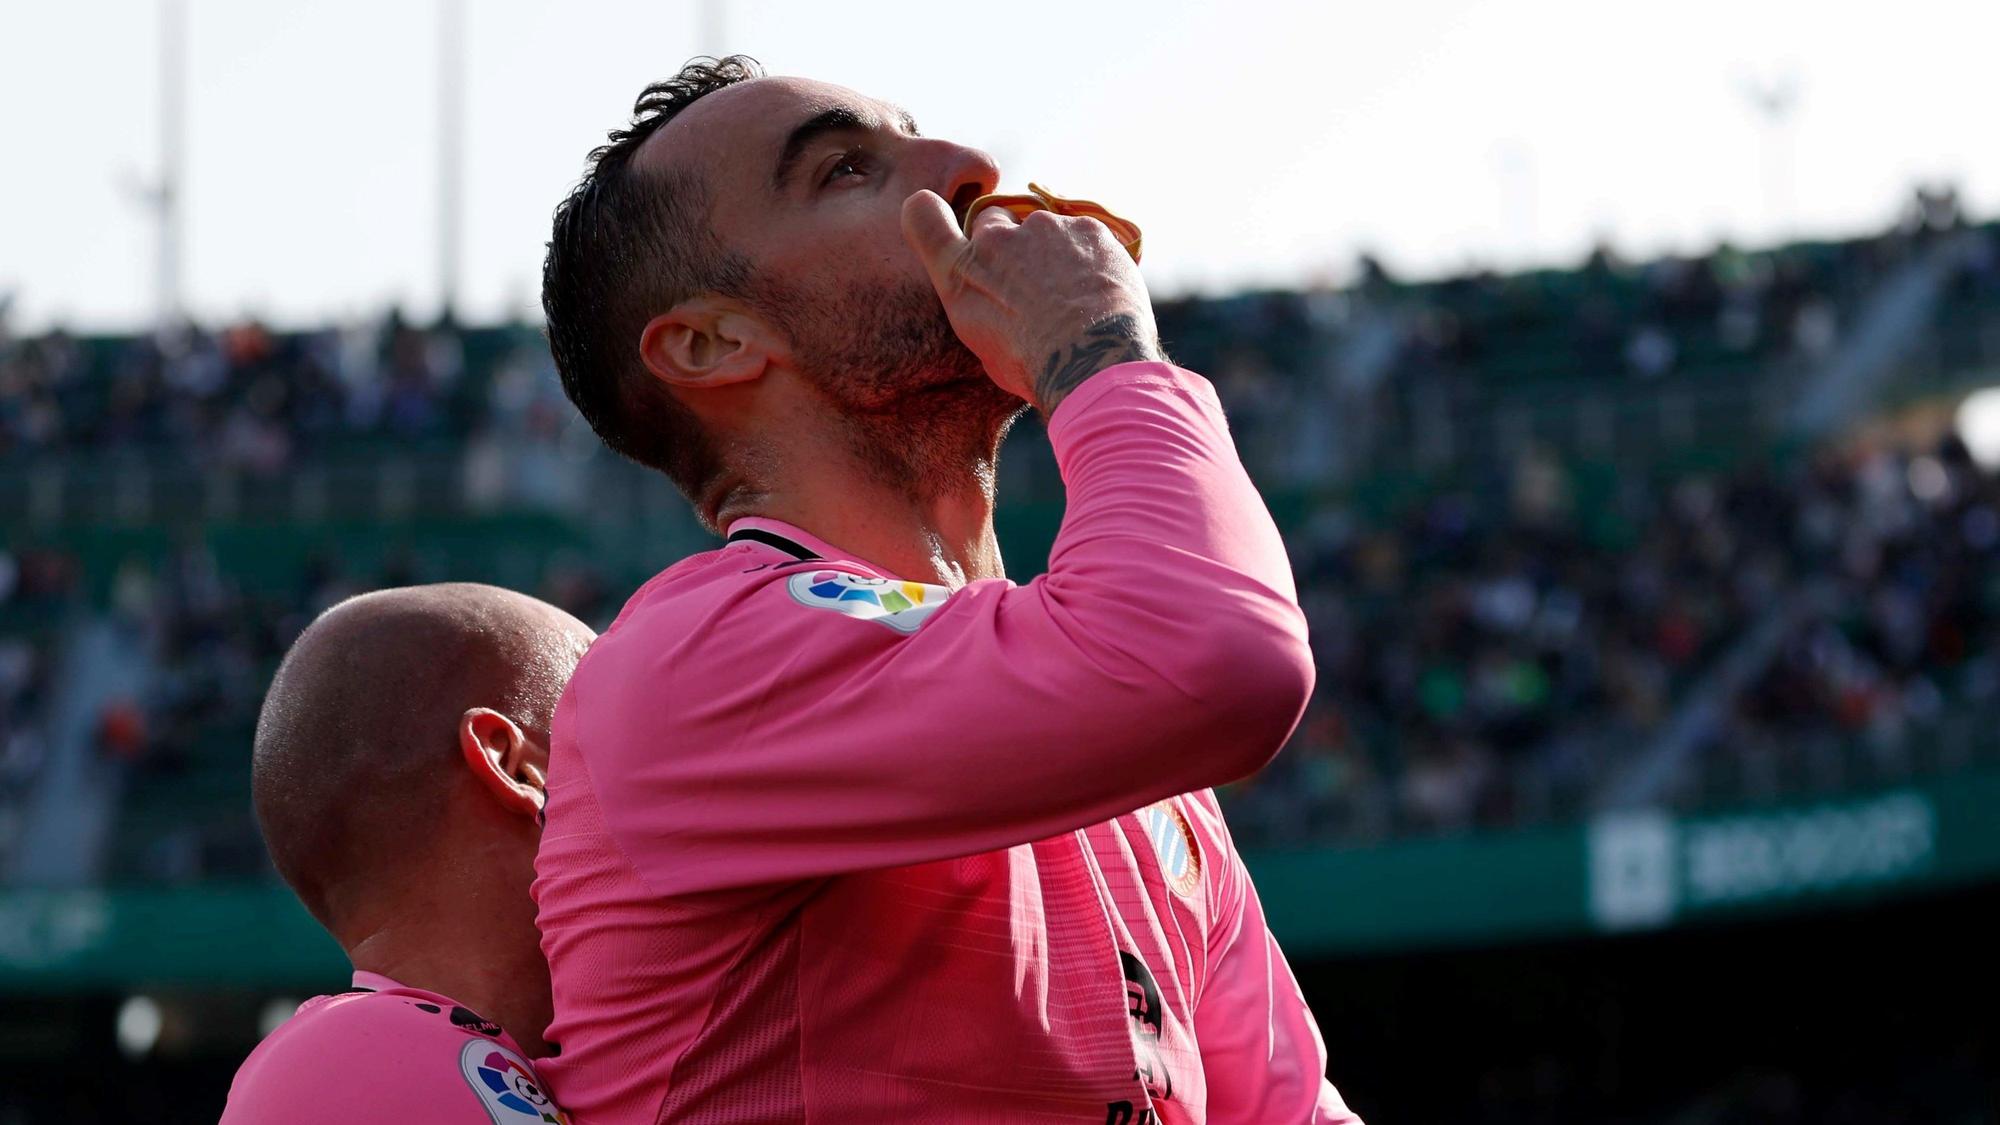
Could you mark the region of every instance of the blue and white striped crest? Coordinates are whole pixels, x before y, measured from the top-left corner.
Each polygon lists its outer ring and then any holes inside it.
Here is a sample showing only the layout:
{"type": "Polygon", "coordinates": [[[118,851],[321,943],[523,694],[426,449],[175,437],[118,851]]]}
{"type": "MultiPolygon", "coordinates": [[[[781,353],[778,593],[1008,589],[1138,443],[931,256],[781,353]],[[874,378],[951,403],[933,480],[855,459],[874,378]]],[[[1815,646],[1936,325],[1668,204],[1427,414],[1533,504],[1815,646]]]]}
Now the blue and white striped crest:
{"type": "Polygon", "coordinates": [[[1171,888],[1183,896],[1191,896],[1199,885],[1201,872],[1201,856],[1191,828],[1172,799],[1162,801],[1141,810],[1138,814],[1157,855],[1162,872],[1171,888]]]}

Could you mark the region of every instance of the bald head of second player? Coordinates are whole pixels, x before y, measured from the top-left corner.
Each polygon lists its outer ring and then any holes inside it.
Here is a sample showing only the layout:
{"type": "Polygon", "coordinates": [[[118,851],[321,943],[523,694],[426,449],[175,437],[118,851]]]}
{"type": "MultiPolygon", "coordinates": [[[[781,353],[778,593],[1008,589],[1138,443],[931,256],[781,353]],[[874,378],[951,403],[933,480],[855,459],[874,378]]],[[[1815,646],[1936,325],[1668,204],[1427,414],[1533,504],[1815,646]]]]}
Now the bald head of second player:
{"type": "Polygon", "coordinates": [[[279,667],[259,718],[253,762],[254,807],[275,865],[303,902],[346,950],[355,967],[448,995],[499,1022],[531,1054],[540,1054],[550,1009],[548,973],[539,945],[530,893],[545,785],[549,725],[563,686],[595,634],[575,618],[541,601],[495,587],[454,583],[387,590],[351,598],[324,613],[301,634],[279,667]]]}

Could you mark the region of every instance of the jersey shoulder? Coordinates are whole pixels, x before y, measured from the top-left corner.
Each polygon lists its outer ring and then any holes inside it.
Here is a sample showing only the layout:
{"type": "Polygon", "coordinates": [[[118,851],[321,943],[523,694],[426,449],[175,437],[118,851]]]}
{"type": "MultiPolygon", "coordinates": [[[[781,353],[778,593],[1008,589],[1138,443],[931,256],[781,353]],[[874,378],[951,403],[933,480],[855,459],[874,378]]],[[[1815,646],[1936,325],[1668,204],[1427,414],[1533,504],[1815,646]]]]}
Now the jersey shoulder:
{"type": "Polygon", "coordinates": [[[874,622],[888,633],[869,630],[860,635],[875,637],[912,634],[951,599],[955,592],[944,586],[886,577],[861,562],[837,558],[785,558],[754,542],[733,543],[662,573],[659,585],[646,597],[643,612],[676,621],[698,620],[717,626],[745,624],[769,629],[791,625],[824,626],[843,618],[874,622]]]}
{"type": "Polygon", "coordinates": [[[567,1125],[568,1120],[547,1093],[529,1060],[500,1040],[500,1027],[442,997],[413,990],[358,990],[314,999],[265,1039],[242,1064],[231,1087],[222,1125],[281,1122],[309,1125],[371,1119],[435,1121],[445,1125],[567,1125]]]}
{"type": "Polygon", "coordinates": [[[863,564],[843,560],[782,558],[759,544],[741,542],[683,560],[642,586],[585,657],[576,675],[587,684],[613,684],[634,676],[652,693],[670,669],[676,681],[707,689],[741,682],[737,677],[771,663],[778,653],[790,658],[803,649],[852,656],[893,649],[895,640],[913,635],[951,602],[975,596],[971,587],[954,591],[943,586],[883,577],[863,564]],[[726,672],[723,683],[709,684],[704,674],[726,672]]]}

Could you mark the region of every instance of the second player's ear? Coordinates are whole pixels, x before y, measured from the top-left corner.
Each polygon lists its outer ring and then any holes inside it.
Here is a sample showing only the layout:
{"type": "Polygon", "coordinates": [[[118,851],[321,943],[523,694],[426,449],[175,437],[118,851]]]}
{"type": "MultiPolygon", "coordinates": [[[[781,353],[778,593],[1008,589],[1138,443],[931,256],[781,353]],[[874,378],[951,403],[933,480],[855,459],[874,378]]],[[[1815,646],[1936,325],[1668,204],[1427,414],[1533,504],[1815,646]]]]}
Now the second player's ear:
{"type": "Polygon", "coordinates": [[[665,383],[684,390],[697,390],[744,383],[760,378],[777,353],[778,339],[770,328],[736,301],[710,296],[689,299],[650,320],[642,331],[639,348],[647,370],[665,383]]]}
{"type": "Polygon", "coordinates": [[[533,817],[542,812],[546,799],[547,750],[535,744],[515,721],[490,708],[476,707],[463,712],[459,725],[459,742],[464,761],[488,792],[508,810],[533,817]]]}

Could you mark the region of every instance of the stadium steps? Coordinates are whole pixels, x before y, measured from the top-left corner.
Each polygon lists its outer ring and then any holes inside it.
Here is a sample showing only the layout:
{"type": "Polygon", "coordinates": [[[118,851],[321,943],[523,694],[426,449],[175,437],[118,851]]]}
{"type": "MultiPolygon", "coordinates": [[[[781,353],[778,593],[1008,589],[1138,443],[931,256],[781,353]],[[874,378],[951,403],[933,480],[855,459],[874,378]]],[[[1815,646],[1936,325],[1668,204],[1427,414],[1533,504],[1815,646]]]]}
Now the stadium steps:
{"type": "Polygon", "coordinates": [[[1799,590],[1770,609],[1761,620],[1748,628],[1732,648],[1711,664],[1709,673],[1682,696],[1673,714],[1651,745],[1629,762],[1603,790],[1599,807],[1610,810],[1650,807],[1665,803],[1672,791],[1687,784],[1696,767],[1698,753],[1716,731],[1730,702],[1765,668],[1791,631],[1807,618],[1825,613],[1839,604],[1840,592],[1834,582],[1822,581],[1799,590]]]}
{"type": "Polygon", "coordinates": [[[1789,422],[1794,436],[1809,440],[1831,433],[1874,405],[1888,382],[1898,371],[1898,361],[1914,350],[1931,327],[1948,280],[1973,247],[1972,234],[1964,231],[1960,237],[1945,239],[1883,281],[1862,307],[1854,329],[1834,356],[1805,386],[1789,422]]]}
{"type": "Polygon", "coordinates": [[[106,760],[99,747],[98,726],[106,705],[116,700],[142,701],[148,689],[151,667],[140,638],[105,615],[90,621],[73,634],[60,659],[47,728],[49,756],[24,813],[24,829],[7,874],[8,884],[50,887],[84,886],[99,880],[115,825],[124,778],[118,764],[106,760]]]}

